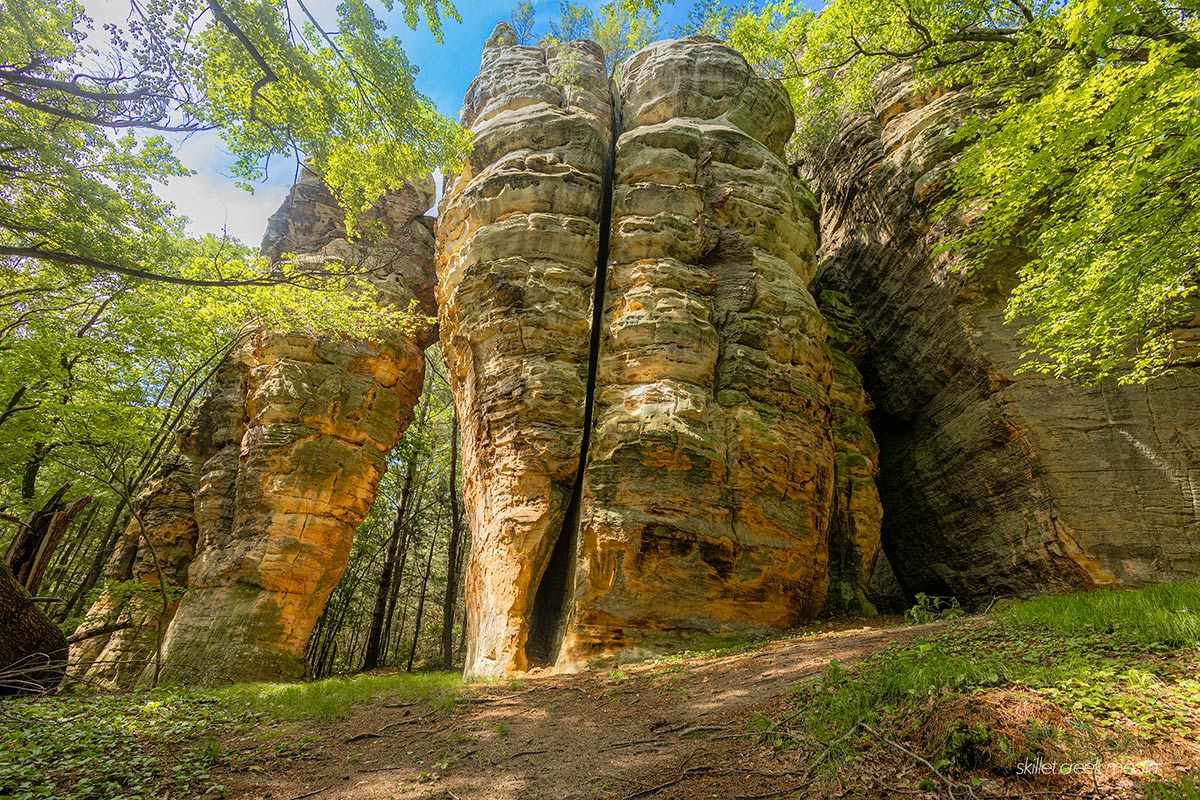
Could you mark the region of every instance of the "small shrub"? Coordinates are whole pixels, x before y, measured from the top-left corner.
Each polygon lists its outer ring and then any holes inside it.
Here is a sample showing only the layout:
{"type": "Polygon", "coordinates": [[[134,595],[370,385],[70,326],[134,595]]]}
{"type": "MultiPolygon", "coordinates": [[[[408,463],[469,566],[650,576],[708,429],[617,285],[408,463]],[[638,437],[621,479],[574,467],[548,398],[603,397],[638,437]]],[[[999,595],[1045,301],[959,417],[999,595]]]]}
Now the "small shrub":
{"type": "Polygon", "coordinates": [[[964,614],[957,598],[933,596],[919,591],[916,596],[916,604],[906,611],[905,617],[908,624],[921,624],[931,622],[940,619],[947,619],[960,617],[964,614]]]}

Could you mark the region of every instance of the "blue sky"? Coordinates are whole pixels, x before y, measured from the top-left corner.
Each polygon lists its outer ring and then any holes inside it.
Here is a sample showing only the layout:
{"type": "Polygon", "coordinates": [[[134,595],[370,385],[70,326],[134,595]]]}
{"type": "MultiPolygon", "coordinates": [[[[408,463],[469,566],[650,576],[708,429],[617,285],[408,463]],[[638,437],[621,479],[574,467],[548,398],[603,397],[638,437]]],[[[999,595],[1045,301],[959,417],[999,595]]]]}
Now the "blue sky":
{"type": "MultiPolygon", "coordinates": [[[[182,161],[198,174],[184,179],[176,179],[163,188],[162,195],[175,204],[180,213],[189,218],[192,233],[220,233],[224,230],[249,244],[258,245],[268,217],[283,201],[294,176],[294,162],[273,159],[268,180],[255,186],[252,194],[238,187],[229,176],[230,160],[217,133],[204,133],[180,140],[178,153],[182,161]]],[[[400,38],[411,63],[418,67],[417,87],[436,104],[440,112],[456,120],[466,88],[477,73],[482,46],[498,21],[508,19],[516,0],[457,0],[456,5],[463,21],[444,20],[444,44],[438,45],[423,23],[415,32],[404,24],[398,11],[385,18],[391,34],[400,38]]],[[[122,22],[129,13],[129,0],[83,0],[88,12],[97,22],[122,22]]],[[[685,20],[694,0],[676,0],[674,5],[664,5],[660,20],[662,35],[668,37],[677,24],[685,20]]],[[[538,35],[548,30],[548,21],[558,14],[558,0],[534,0],[538,35]]],[[[333,29],[337,0],[310,0],[307,4],[319,20],[333,29]]],[[[601,0],[590,0],[587,5],[598,7],[601,0]]]]}

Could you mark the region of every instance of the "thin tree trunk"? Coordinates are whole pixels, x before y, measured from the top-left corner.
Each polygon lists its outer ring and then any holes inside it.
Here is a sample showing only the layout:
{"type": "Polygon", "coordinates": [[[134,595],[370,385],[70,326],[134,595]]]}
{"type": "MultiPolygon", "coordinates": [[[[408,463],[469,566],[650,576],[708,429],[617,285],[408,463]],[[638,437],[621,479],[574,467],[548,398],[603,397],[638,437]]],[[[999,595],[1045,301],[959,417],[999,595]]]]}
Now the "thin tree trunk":
{"type": "Polygon", "coordinates": [[[419,639],[422,619],[427,592],[428,582],[430,577],[434,552],[436,548],[437,534],[436,529],[432,536],[424,576],[422,582],[414,626],[413,644],[409,654],[406,671],[411,672],[419,639]]]}
{"type": "Polygon", "coordinates": [[[467,613],[466,604],[464,601],[462,612],[460,618],[461,624],[457,651],[465,660],[467,625],[467,613]]]}
{"type": "Polygon", "coordinates": [[[25,500],[32,500],[36,494],[36,487],[38,474],[48,452],[48,448],[42,443],[37,443],[24,466],[21,485],[21,497],[25,500]]]}
{"type": "Polygon", "coordinates": [[[407,464],[396,514],[393,521],[387,545],[387,555],[381,573],[369,630],[362,670],[376,669],[379,665],[382,639],[387,617],[388,601],[392,594],[392,586],[400,541],[404,532],[415,469],[415,457],[411,457],[407,464]]]}
{"type": "Polygon", "coordinates": [[[457,481],[458,441],[458,421],[456,412],[452,417],[450,457],[449,494],[451,513],[451,530],[448,548],[446,588],[443,600],[442,657],[442,667],[449,671],[453,666],[453,641],[455,610],[457,601],[459,556],[459,551],[461,540],[461,517],[457,481]]]}
{"type": "MultiPolygon", "coordinates": [[[[380,652],[377,659],[381,663],[386,663],[392,640],[392,629],[396,602],[403,580],[409,546],[409,531],[407,522],[413,502],[413,480],[415,476],[415,458],[410,458],[407,465],[400,503],[391,536],[396,537],[396,526],[400,526],[401,535],[398,541],[399,560],[391,578],[391,586],[386,599],[386,608],[380,634],[380,652]]],[[[424,429],[427,419],[431,392],[425,391],[417,422],[419,429],[424,429]]]]}
{"type": "Polygon", "coordinates": [[[52,580],[51,593],[56,595],[62,592],[64,588],[73,584],[73,580],[79,573],[78,557],[84,550],[92,526],[101,508],[99,503],[89,504],[87,511],[79,524],[77,532],[73,536],[69,537],[67,546],[58,552],[58,557],[48,573],[48,578],[52,580]]]}
{"type": "Polygon", "coordinates": [[[337,641],[362,578],[368,570],[373,561],[366,559],[361,559],[350,565],[349,570],[356,570],[352,579],[353,586],[340,586],[324,609],[310,645],[310,654],[315,654],[310,660],[314,680],[325,677],[331,673],[338,648],[337,641]],[[362,567],[357,567],[356,563],[361,563],[362,567]]]}
{"type": "Polygon", "coordinates": [[[398,597],[403,583],[410,543],[409,528],[405,525],[399,548],[399,558],[387,604],[383,633],[381,660],[385,662],[392,649],[394,637],[393,633],[394,613],[398,597]]]}
{"type": "Polygon", "coordinates": [[[64,606],[58,621],[64,621],[70,618],[77,612],[87,594],[94,588],[102,574],[105,566],[111,557],[118,537],[125,528],[123,516],[126,504],[125,498],[121,496],[108,521],[100,548],[96,553],[84,581],[76,589],[64,606]]]}

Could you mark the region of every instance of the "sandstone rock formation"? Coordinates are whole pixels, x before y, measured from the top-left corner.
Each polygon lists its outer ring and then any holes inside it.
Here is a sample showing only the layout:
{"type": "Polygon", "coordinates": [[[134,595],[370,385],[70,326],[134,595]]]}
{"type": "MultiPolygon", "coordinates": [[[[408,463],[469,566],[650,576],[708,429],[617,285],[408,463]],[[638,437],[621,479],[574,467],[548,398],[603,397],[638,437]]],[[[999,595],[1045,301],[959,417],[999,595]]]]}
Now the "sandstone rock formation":
{"type": "MultiPolygon", "coordinates": [[[[107,639],[99,638],[73,656],[79,673],[112,683],[124,683],[140,669],[142,680],[202,682],[303,677],[303,650],[324,603],[345,567],[355,528],[367,514],[386,466],[386,456],[410,420],[424,377],[423,345],[434,336],[428,324],[411,333],[398,332],[378,339],[328,338],[259,330],[225,359],[192,428],[180,436],[179,457],[169,462],[138,502],[139,509],[109,577],[156,583],[160,575],[186,590],[176,608],[169,604],[162,622],[144,620],[146,604],[130,606],[112,597],[102,598],[90,612],[85,628],[125,615],[135,624],[107,639]],[[170,620],[160,642],[153,628],[170,620]]],[[[299,182],[282,214],[273,219],[262,250],[273,257],[294,253],[302,268],[334,263],[361,265],[381,302],[407,308],[415,301],[432,314],[432,224],[420,215],[433,204],[433,185],[409,186],[384,198],[369,218],[383,227],[382,239],[348,241],[332,196],[312,178],[299,182]]]]}
{"type": "Polygon", "coordinates": [[[880,535],[883,510],[876,483],[879,466],[879,449],[868,419],[871,404],[863,385],[859,365],[867,350],[867,338],[846,296],[826,288],[818,293],[818,306],[830,332],[825,348],[834,366],[831,394],[832,415],[831,422],[835,448],[833,497],[829,530],[830,585],[825,606],[828,611],[867,614],[876,613],[876,602],[895,607],[904,602],[890,585],[881,587],[879,580],[888,581],[892,570],[881,548],[880,535]]]}
{"type": "Polygon", "coordinates": [[[602,51],[589,41],[537,47],[517,47],[511,27],[500,25],[485,45],[480,74],[468,90],[462,122],[475,134],[474,152],[442,200],[438,228],[438,296],[442,351],[461,420],[464,499],[473,542],[465,585],[468,620],[468,672],[482,676],[524,670],[535,597],[565,523],[579,472],[588,384],[593,294],[601,248],[614,122],[613,104],[602,51]]]}
{"type": "Polygon", "coordinates": [[[945,179],[959,147],[951,136],[974,105],[968,93],[952,91],[915,92],[907,74],[894,71],[882,80],[874,114],[856,117],[842,126],[839,142],[813,170],[822,193],[823,283],[848,295],[871,342],[866,362],[881,452],[879,488],[884,500],[884,544],[904,587],[982,603],[993,596],[1197,578],[1200,567],[1200,373],[1190,368],[1142,386],[1087,386],[1038,374],[1018,373],[1022,352],[1013,326],[1003,321],[1006,296],[1025,253],[1013,252],[966,278],[950,254],[929,255],[960,221],[947,217],[934,224],[932,208],[945,194],[945,179]]]}
{"type": "Polygon", "coordinates": [[[72,677],[94,688],[114,689],[132,686],[146,666],[154,661],[161,642],[161,636],[177,609],[180,592],[188,585],[188,572],[197,544],[197,526],[194,513],[195,483],[191,459],[176,453],[164,463],[134,503],[137,513],[129,522],[110,559],[104,575],[109,585],[92,607],[77,633],[84,635],[113,627],[111,634],[87,637],[70,648],[72,677]]]}
{"type": "MultiPolygon", "coordinates": [[[[463,428],[464,485],[474,545],[468,572],[468,675],[492,676],[548,664],[560,669],[783,628],[816,613],[825,603],[835,454],[833,372],[826,327],[807,286],[815,270],[814,202],[781,157],[794,122],[783,90],[757,78],[734,50],[702,38],[657,43],[629,60],[619,97],[605,77],[603,54],[590,42],[520,48],[510,27],[501,24],[485,46],[480,74],[467,93],[463,122],[475,134],[476,150],[443,199],[437,234],[441,345],[463,428]]],[[[870,564],[879,545],[864,489],[836,535],[861,538],[844,546],[870,564]]],[[[863,579],[847,570],[852,596],[861,596],[863,579]]],[[[864,463],[852,479],[870,482],[873,463],[864,463]]],[[[843,392],[856,412],[866,400],[843,392]]]]}
{"type": "Polygon", "coordinates": [[[823,347],[826,327],[806,286],[815,273],[815,204],[781,156],[794,123],[788,98],[780,86],[758,79],[737,52],[711,41],[663,41],[640,51],[627,62],[621,89],[622,132],[616,147],[611,239],[596,383],[596,409],[584,477],[574,599],[558,666],[573,667],[591,659],[663,651],[712,637],[758,634],[782,629],[814,615],[823,605],[828,578],[827,533],[832,489],[834,445],[830,432],[831,361],[823,347]]]}
{"type": "MultiPolygon", "coordinates": [[[[1003,312],[1016,267],[1028,254],[1013,251],[967,278],[937,246],[962,220],[930,221],[957,152],[952,135],[975,101],[956,90],[916,94],[904,73],[885,75],[876,112],[850,120],[811,177],[821,189],[821,208],[782,157],[794,124],[788,98],[729,48],[703,37],[655,43],[628,60],[619,92],[593,42],[518,47],[512,28],[501,24],[487,43],[462,116],[476,147],[442,201],[435,247],[428,185],[387,195],[367,217],[370,238],[351,238],[332,195],[308,175],[269,225],[262,252],[308,270],[338,263],[359,264],[383,303],[438,315],[439,323],[377,342],[259,331],[225,359],[195,422],[143,494],[108,576],[140,591],[111,591],[92,608],[85,630],[114,622],[121,630],[87,641],[72,654],[77,674],[102,683],[280,678],[302,676],[304,648],[422,386],[422,348],[439,339],[461,424],[465,498],[473,545],[467,576],[467,674],[484,678],[549,665],[564,670],[782,629],[824,610],[866,613],[918,590],[979,602],[992,596],[1200,577],[1200,373],[1188,368],[1143,387],[1085,386],[1020,371],[1021,350],[1003,312]],[[824,242],[817,290],[817,215],[824,242]]],[[[1181,353],[1200,341],[1195,320],[1179,334],[1181,353]]]]}

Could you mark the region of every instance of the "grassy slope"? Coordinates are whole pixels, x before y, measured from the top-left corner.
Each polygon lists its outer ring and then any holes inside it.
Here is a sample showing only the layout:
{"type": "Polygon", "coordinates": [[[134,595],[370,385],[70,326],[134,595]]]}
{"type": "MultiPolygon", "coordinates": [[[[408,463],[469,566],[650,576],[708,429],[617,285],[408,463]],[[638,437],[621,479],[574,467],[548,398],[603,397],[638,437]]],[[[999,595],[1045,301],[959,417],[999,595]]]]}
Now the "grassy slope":
{"type": "Polygon", "coordinates": [[[759,721],[777,743],[810,748],[810,758],[844,770],[850,761],[868,762],[882,750],[923,767],[925,789],[974,789],[991,780],[1015,780],[1033,764],[1081,764],[1072,776],[1058,776],[1058,789],[1071,790],[1093,781],[1086,764],[1136,774],[1154,797],[1200,798],[1191,778],[1154,779],[1161,770],[1148,757],[1174,746],[1193,750],[1192,764],[1200,762],[1200,584],[1161,585],[1137,591],[1103,591],[1044,597],[1007,606],[992,613],[988,622],[965,621],[906,649],[890,648],[848,670],[831,663],[822,680],[798,689],[793,710],[784,719],[759,721]]]}
{"type": "MultiPolygon", "coordinates": [[[[157,800],[224,796],[224,788],[211,778],[211,769],[229,756],[221,749],[220,736],[285,721],[334,719],[346,715],[354,704],[369,702],[422,705],[439,710],[453,705],[462,681],[456,673],[426,672],[336,678],[308,684],[244,684],[216,690],[188,691],[176,688],[133,693],[51,697],[7,702],[0,709],[0,800],[157,800]]],[[[294,727],[283,727],[283,735],[263,735],[260,758],[282,760],[302,757],[306,736],[294,727]]]]}

